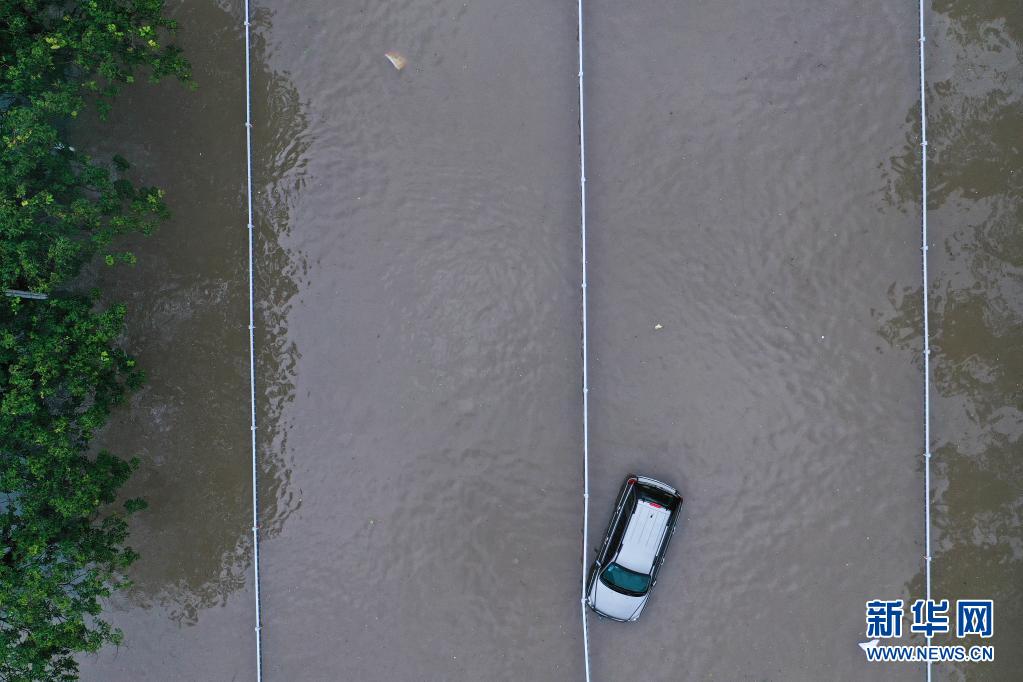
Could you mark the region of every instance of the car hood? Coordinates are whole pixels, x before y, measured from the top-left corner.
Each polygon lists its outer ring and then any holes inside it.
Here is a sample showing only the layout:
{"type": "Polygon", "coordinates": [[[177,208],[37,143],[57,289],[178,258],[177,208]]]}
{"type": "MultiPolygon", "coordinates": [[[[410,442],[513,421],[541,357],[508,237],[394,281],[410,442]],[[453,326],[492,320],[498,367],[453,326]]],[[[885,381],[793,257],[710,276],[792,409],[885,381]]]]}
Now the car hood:
{"type": "Polygon", "coordinates": [[[597,611],[609,617],[621,620],[631,620],[641,610],[647,599],[647,595],[636,597],[620,593],[606,586],[599,578],[595,578],[593,586],[588,596],[589,604],[597,611]]]}

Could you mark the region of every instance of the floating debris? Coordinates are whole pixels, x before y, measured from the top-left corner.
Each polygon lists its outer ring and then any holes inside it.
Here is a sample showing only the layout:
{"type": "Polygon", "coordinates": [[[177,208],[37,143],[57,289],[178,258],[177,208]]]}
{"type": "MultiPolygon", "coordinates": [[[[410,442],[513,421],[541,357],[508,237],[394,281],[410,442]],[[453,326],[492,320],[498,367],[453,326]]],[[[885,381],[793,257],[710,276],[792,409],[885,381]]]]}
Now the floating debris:
{"type": "Polygon", "coordinates": [[[663,328],[663,325],[659,323],[658,323],[654,325],[654,330],[659,330],[663,328]]]}
{"type": "Polygon", "coordinates": [[[407,59],[400,53],[396,51],[390,51],[385,53],[385,57],[389,60],[396,70],[400,71],[407,65],[407,59]]]}

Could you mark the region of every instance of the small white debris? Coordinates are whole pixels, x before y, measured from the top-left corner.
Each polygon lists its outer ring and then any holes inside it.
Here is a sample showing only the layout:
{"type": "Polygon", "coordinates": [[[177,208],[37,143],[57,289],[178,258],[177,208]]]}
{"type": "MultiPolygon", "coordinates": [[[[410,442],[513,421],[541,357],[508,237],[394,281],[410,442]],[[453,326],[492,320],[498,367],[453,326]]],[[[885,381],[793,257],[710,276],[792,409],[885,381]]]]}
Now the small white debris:
{"type": "Polygon", "coordinates": [[[385,53],[385,57],[389,60],[396,70],[400,71],[407,65],[407,59],[400,53],[396,51],[390,51],[385,53]]]}
{"type": "Polygon", "coordinates": [[[659,323],[658,323],[654,325],[654,330],[659,330],[663,328],[663,325],[659,323]]]}

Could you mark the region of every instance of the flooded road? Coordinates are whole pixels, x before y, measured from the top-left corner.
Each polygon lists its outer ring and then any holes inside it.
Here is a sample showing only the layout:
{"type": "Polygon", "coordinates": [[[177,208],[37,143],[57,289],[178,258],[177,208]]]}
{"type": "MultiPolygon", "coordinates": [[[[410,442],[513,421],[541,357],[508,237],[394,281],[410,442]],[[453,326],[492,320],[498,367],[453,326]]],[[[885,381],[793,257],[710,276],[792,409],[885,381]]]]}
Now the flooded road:
{"type": "Polygon", "coordinates": [[[1017,680],[1023,665],[1023,491],[1023,144],[1023,5],[1016,2],[946,2],[936,2],[933,28],[929,141],[935,179],[931,193],[932,265],[934,374],[935,462],[938,466],[933,590],[941,596],[995,599],[996,625],[990,644],[996,647],[996,661],[991,665],[946,668],[947,680],[1017,680]]]}
{"type": "Polygon", "coordinates": [[[265,550],[266,665],[270,678],[284,679],[574,679],[581,674],[577,589],[580,518],[577,178],[577,139],[572,14],[538,1],[514,8],[458,2],[383,4],[369,1],[341,6],[328,2],[274,3],[266,15],[268,55],[273,69],[288,73],[302,97],[309,122],[304,185],[292,195],[290,232],[280,243],[304,263],[300,291],[286,317],[287,337],[297,350],[294,398],[283,408],[291,489],[302,502],[265,550]],[[391,48],[407,55],[410,64],[399,74],[382,56],[391,48]]]}
{"type": "Polygon", "coordinates": [[[126,632],[123,644],[82,660],[83,680],[246,680],[255,678],[250,550],[250,484],[245,270],[244,169],[242,43],[238,16],[204,1],[176,5],[170,13],[183,24],[179,38],[193,64],[200,88],[192,93],[173,83],[127,90],[119,99],[107,124],[88,123],[78,134],[95,156],[125,155],[140,180],[165,188],[174,217],[147,239],[134,239],[129,245],[139,258],[137,267],[100,271],[103,291],[128,305],[127,343],[146,371],[148,382],[115,417],[102,436],[103,443],[122,456],[138,455],[143,463],[125,493],[146,497],[150,508],[133,518],[130,543],[142,556],[129,572],[135,586],[114,598],[107,611],[111,621],[126,632]]]}
{"type": "MultiPolygon", "coordinates": [[[[578,591],[581,498],[577,120],[574,4],[288,1],[256,4],[254,60],[263,533],[264,670],[269,680],[557,680],[582,678],[578,591]],[[399,73],[382,56],[388,49],[403,52],[409,64],[399,73]]],[[[631,627],[590,619],[594,679],[921,679],[923,666],[866,664],[861,653],[865,599],[922,597],[923,516],[916,6],[851,2],[593,2],[586,14],[591,350],[591,530],[598,538],[623,475],[635,470],[676,483],[686,498],[685,512],[645,618],[631,627]]],[[[130,304],[128,339],[151,379],[105,435],[121,454],[139,453],[144,463],[130,490],[151,502],[133,525],[135,588],[111,603],[111,619],[127,633],[124,646],[83,660],[83,680],[254,679],[245,326],[241,32],[238,6],[191,0],[172,9],[201,87],[191,94],[169,84],[125,96],[94,150],[124,153],[148,181],[166,187],[175,218],[135,248],[140,265],[107,275],[105,288],[130,304]]],[[[935,405],[935,596],[996,599],[996,664],[936,670],[949,679],[1012,679],[1023,623],[1020,438],[1021,356],[1020,15],[1009,3],[935,3],[930,50],[935,405]]]]}
{"type": "Polygon", "coordinates": [[[590,6],[591,207],[592,385],[595,510],[607,509],[622,475],[632,468],[678,483],[686,498],[685,512],[650,608],[635,628],[599,621],[592,632],[595,667],[604,679],[625,679],[638,668],[653,679],[921,679],[916,666],[869,667],[862,656],[864,602],[878,595],[909,597],[905,584],[922,564],[921,376],[911,353],[883,348],[874,315],[890,309],[888,290],[919,287],[918,217],[911,204],[904,212],[887,206],[877,153],[902,143],[916,83],[916,7],[878,4],[869,13],[860,2],[675,3],[649,0],[627,5],[594,1],[590,6]]]}

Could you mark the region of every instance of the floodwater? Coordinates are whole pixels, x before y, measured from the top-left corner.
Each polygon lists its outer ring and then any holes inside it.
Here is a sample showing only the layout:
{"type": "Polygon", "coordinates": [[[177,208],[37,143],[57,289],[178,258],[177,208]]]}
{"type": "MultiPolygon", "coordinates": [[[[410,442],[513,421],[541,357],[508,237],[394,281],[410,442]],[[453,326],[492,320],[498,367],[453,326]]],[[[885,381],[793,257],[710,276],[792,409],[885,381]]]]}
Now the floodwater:
{"type": "Polygon", "coordinates": [[[930,195],[932,240],[931,257],[935,399],[934,449],[938,474],[933,588],[937,596],[954,598],[992,598],[995,602],[995,631],[988,643],[995,646],[996,664],[989,666],[963,666],[948,670],[948,679],[989,680],[1018,679],[1023,662],[1023,514],[1023,142],[1023,5],[1016,2],[942,2],[935,3],[932,50],[929,146],[934,184],[930,195]]]}
{"type": "MultiPolygon", "coordinates": [[[[578,592],[582,505],[575,6],[546,2],[259,2],[254,16],[254,130],[258,226],[258,315],[264,671],[268,680],[556,680],[582,677],[578,592]],[[382,55],[392,49],[408,56],[400,73],[382,55]]],[[[591,531],[596,545],[622,476],[635,470],[676,483],[686,498],[685,513],[644,619],[630,626],[590,619],[594,679],[921,679],[923,666],[864,662],[864,600],[922,597],[923,515],[916,6],[858,1],[587,2],[587,77],[591,380],[591,531]]],[[[190,94],[171,84],[135,90],[92,137],[94,151],[127,155],[146,181],[166,187],[175,218],[134,246],[140,266],[104,274],[105,287],[130,305],[128,340],[151,380],[105,433],[111,446],[144,459],[131,490],[152,505],[134,521],[134,588],[110,602],[110,617],[127,635],[122,647],[83,659],[83,680],[242,680],[254,678],[247,394],[242,47],[238,4],[189,0],[172,8],[201,87],[190,94]]],[[[934,379],[935,597],[996,599],[995,664],[936,668],[947,679],[1013,679],[1023,627],[1020,436],[1021,317],[1020,68],[1023,22],[1014,2],[940,2],[928,22],[934,379]]]]}

